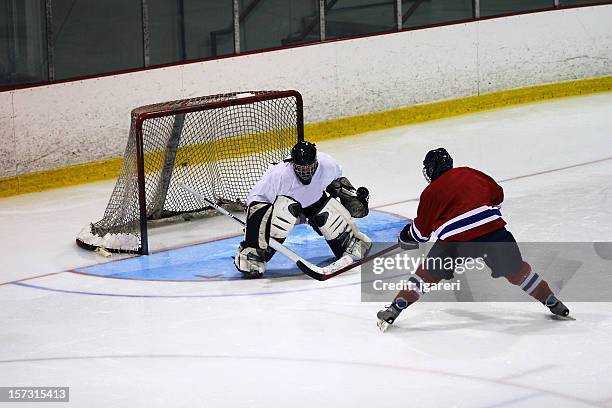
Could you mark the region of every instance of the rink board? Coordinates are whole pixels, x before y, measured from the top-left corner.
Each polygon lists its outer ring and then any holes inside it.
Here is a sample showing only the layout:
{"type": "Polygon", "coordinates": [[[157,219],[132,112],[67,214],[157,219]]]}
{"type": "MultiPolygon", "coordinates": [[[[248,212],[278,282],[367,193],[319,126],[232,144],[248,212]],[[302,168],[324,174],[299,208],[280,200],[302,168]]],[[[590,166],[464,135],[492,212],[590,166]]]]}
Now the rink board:
{"type": "MultiPolygon", "coordinates": [[[[243,236],[238,236],[187,247],[160,252],[145,256],[140,256],[85,268],[75,269],[76,272],[106,277],[142,280],[178,281],[227,280],[243,279],[241,273],[236,270],[233,264],[233,258],[243,236]]],[[[286,242],[287,246],[311,262],[322,265],[334,261],[333,254],[322,236],[318,236],[309,225],[298,225],[291,232],[286,242]]],[[[396,215],[372,210],[366,218],[356,220],[360,230],[367,234],[378,248],[383,243],[395,243],[398,234],[406,223],[405,219],[396,215]]],[[[277,253],[268,264],[265,277],[272,278],[301,275],[294,263],[277,253]]]]}

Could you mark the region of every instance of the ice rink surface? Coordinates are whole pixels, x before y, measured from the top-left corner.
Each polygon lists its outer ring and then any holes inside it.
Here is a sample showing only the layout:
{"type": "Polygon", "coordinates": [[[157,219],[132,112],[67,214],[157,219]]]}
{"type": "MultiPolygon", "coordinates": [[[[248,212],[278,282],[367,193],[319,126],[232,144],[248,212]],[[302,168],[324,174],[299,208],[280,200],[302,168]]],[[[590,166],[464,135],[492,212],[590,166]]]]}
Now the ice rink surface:
{"type": "MultiPolygon", "coordinates": [[[[384,303],[361,303],[358,269],[321,283],[302,276],[250,281],[168,282],[116,279],[78,274],[70,271],[109,261],[75,246],[74,237],[86,223],[100,219],[115,182],[104,182],[0,199],[0,224],[2,228],[0,291],[0,386],[70,386],[70,407],[364,407],[396,404],[418,407],[612,407],[612,302],[567,302],[577,321],[554,321],[537,302],[487,303],[471,302],[417,303],[401,315],[395,326],[382,335],[376,327],[375,316],[384,303]]],[[[456,164],[479,168],[501,181],[507,195],[502,213],[519,241],[612,241],[612,93],[608,93],[513,107],[372,133],[318,144],[319,149],[336,157],[353,183],[370,187],[372,207],[404,217],[414,217],[420,191],[426,186],[421,173],[421,161],[428,149],[445,146],[453,156],[456,164]]],[[[150,243],[155,253],[239,233],[239,228],[222,216],[153,230],[150,243]]]]}

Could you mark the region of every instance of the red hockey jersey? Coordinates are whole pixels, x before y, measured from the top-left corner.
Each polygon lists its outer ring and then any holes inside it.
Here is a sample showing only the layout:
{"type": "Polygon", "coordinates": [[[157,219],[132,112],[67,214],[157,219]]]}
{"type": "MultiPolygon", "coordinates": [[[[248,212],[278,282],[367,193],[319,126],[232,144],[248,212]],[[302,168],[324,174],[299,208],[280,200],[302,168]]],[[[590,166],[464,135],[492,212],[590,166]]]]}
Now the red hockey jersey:
{"type": "Polygon", "coordinates": [[[477,170],[467,167],[459,167],[448,170],[431,182],[421,195],[416,217],[411,228],[412,235],[418,242],[427,242],[433,232],[439,240],[448,241],[468,241],[476,238],[501,228],[506,224],[501,215],[500,207],[504,197],[502,188],[489,176],[477,170]]]}

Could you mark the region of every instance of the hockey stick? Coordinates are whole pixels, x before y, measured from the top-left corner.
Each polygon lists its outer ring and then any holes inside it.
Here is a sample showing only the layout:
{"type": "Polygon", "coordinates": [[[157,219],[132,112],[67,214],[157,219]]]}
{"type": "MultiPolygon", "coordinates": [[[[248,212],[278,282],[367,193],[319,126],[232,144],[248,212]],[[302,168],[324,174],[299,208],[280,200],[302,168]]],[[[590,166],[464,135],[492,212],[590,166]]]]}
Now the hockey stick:
{"type": "MultiPolygon", "coordinates": [[[[278,241],[271,239],[269,242],[270,247],[295,262],[299,269],[307,275],[314,279],[321,281],[326,280],[333,276],[346,271],[359,264],[360,261],[355,262],[350,256],[345,255],[334,262],[324,267],[319,267],[313,264],[301,257],[278,241]]],[[[195,197],[204,202],[223,214],[231,218],[242,226],[245,226],[245,222],[217,204],[211,201],[196,191],[182,183],[177,183],[179,187],[190,193],[195,197]]]]}
{"type": "MultiPolygon", "coordinates": [[[[356,261],[351,258],[351,263],[344,266],[340,266],[337,270],[328,270],[322,275],[318,274],[297,262],[297,266],[307,275],[311,277],[320,281],[324,281],[363,264],[372,260],[378,257],[388,253],[398,248],[400,244],[395,244],[390,246],[356,261]]],[[[335,264],[333,263],[327,267],[321,269],[325,269],[335,264]]]]}

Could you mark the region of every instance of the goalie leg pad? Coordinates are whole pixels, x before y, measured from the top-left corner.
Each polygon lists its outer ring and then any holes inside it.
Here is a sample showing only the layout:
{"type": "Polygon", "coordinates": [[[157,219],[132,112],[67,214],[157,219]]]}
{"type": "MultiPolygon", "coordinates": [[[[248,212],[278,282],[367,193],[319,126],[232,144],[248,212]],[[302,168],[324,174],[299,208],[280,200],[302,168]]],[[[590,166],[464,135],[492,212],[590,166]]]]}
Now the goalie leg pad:
{"type": "MultiPolygon", "coordinates": [[[[294,226],[299,223],[299,218],[302,213],[302,207],[298,202],[287,196],[278,196],[274,203],[271,216],[270,229],[270,237],[275,239],[281,243],[283,243],[294,226]]],[[[274,255],[276,251],[268,246],[269,247],[265,250],[264,261],[269,261],[274,255]]]]}
{"type": "Polygon", "coordinates": [[[278,240],[285,239],[293,228],[298,222],[299,217],[302,212],[302,207],[298,202],[289,197],[280,195],[276,199],[273,208],[271,218],[270,236],[278,240]]]}
{"type": "Polygon", "coordinates": [[[234,261],[236,268],[248,278],[257,278],[262,277],[265,270],[265,254],[268,247],[270,236],[270,219],[272,212],[272,204],[263,202],[252,202],[247,209],[247,216],[244,239],[241,243],[237,251],[234,261]]]}
{"type": "Polygon", "coordinates": [[[270,231],[271,227],[270,222],[273,207],[271,203],[257,202],[252,202],[247,209],[247,216],[245,232],[244,246],[265,250],[268,246],[270,235],[270,231]]]}
{"type": "Polygon", "coordinates": [[[237,269],[247,278],[261,278],[265,272],[264,251],[256,248],[243,246],[244,244],[244,240],[239,247],[236,255],[234,259],[234,263],[237,269]]]}
{"type": "Polygon", "coordinates": [[[311,220],[311,225],[324,236],[333,252],[335,256],[339,258],[345,254],[349,255],[356,260],[361,259],[366,256],[372,245],[371,239],[361,232],[360,232],[349,212],[340,202],[330,197],[321,209],[311,220]]]}

